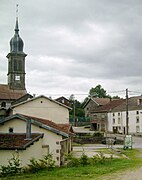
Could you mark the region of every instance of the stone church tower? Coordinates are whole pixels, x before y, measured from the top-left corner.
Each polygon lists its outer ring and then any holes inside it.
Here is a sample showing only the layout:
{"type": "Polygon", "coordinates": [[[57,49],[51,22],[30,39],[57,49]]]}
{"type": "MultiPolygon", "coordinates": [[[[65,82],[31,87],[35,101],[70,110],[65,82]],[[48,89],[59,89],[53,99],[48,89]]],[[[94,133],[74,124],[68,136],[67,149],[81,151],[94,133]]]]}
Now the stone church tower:
{"type": "Polygon", "coordinates": [[[23,50],[24,43],[22,39],[20,38],[19,33],[18,21],[18,17],[16,17],[15,33],[13,37],[10,41],[10,54],[9,52],[7,56],[8,60],[8,83],[9,89],[14,90],[26,90],[25,85],[25,57],[28,55],[24,53],[23,50]]]}
{"type": "Polygon", "coordinates": [[[16,13],[17,13],[15,29],[15,33],[11,40],[10,41],[10,51],[7,56],[8,60],[8,74],[7,72],[8,79],[8,83],[6,84],[0,84],[0,118],[7,116],[7,110],[13,103],[15,104],[33,97],[31,95],[27,93],[25,85],[25,57],[28,55],[23,52],[24,43],[20,36],[19,36],[18,17],[18,6],[17,4],[17,9],[16,13]]]}

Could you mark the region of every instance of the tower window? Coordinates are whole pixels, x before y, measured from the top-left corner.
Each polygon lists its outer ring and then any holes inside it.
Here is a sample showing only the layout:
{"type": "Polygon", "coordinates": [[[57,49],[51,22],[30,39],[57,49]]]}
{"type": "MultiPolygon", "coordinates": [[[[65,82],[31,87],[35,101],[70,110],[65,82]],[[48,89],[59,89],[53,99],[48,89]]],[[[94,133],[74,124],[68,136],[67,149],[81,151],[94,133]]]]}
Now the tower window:
{"type": "Polygon", "coordinates": [[[21,61],[17,60],[15,60],[14,63],[14,70],[17,71],[21,71],[22,70],[22,66],[21,61]]]}

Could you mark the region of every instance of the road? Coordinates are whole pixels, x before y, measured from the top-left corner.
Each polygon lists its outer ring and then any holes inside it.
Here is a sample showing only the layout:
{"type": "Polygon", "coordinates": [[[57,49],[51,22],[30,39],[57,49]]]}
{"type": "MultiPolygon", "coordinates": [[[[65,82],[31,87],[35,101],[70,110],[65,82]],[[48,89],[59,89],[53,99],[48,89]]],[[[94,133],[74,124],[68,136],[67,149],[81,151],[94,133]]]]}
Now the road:
{"type": "MultiPolygon", "coordinates": [[[[142,137],[138,137],[134,136],[132,137],[133,143],[133,148],[142,148],[142,137]]],[[[82,132],[87,133],[91,133],[92,134],[96,132],[94,131],[90,131],[89,128],[79,127],[73,127],[73,130],[76,132],[84,133],[82,132]]],[[[124,135],[118,134],[107,134],[108,138],[110,136],[116,137],[120,137],[118,138],[124,139],[124,135]]],[[[103,148],[105,146],[101,145],[99,145],[103,148]]],[[[120,147],[122,147],[121,145],[120,147]]]]}

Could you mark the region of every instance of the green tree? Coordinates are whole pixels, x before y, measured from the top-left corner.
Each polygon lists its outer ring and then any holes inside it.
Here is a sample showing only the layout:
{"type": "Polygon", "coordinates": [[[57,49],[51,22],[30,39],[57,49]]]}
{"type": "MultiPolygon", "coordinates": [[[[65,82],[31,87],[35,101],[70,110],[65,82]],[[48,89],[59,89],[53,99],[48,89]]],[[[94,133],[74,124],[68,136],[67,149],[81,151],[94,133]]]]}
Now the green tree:
{"type": "Polygon", "coordinates": [[[89,90],[89,94],[90,96],[94,96],[100,98],[108,98],[109,97],[110,99],[110,95],[107,95],[106,90],[104,88],[103,89],[101,85],[97,85],[95,88],[93,87],[89,90]]]}
{"type": "Polygon", "coordinates": [[[84,108],[83,110],[82,105],[78,100],[74,99],[76,100],[70,102],[73,102],[71,103],[72,105],[72,111],[71,109],[70,114],[73,118],[74,110],[75,110],[75,116],[78,117],[84,117],[84,108]],[[75,108],[76,109],[74,109],[74,108],[75,108]]]}

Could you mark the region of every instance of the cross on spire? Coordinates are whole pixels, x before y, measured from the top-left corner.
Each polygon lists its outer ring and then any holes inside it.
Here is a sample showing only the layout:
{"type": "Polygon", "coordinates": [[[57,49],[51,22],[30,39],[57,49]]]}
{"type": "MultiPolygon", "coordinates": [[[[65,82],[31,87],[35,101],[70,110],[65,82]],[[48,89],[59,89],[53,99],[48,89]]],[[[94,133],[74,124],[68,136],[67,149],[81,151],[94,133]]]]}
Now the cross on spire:
{"type": "Polygon", "coordinates": [[[16,5],[16,19],[18,19],[18,9],[19,5],[17,3],[16,5]]]}
{"type": "Polygon", "coordinates": [[[17,35],[19,30],[18,23],[18,6],[20,5],[16,4],[16,23],[15,28],[15,32],[17,35]]]}

